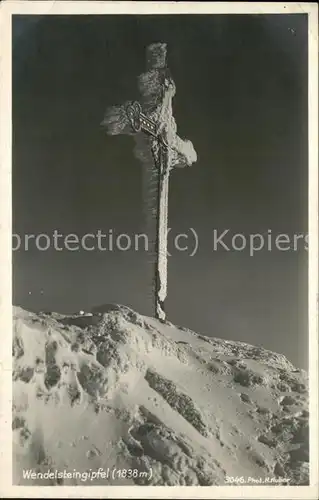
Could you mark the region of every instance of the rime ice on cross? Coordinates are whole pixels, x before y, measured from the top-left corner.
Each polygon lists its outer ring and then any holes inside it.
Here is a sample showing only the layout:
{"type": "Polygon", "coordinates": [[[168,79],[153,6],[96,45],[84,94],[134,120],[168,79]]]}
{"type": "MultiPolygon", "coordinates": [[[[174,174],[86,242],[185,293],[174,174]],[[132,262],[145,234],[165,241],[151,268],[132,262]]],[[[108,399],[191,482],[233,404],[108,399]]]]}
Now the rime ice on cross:
{"type": "Polygon", "coordinates": [[[150,45],[147,49],[147,71],[138,77],[139,89],[142,97],[140,102],[129,102],[119,106],[114,106],[107,110],[103,123],[106,127],[109,135],[125,134],[134,135],[136,144],[135,151],[136,156],[149,168],[150,164],[156,178],[156,238],[155,289],[155,318],[165,320],[164,302],[167,294],[167,238],[169,174],[172,168],[189,166],[197,160],[197,155],[191,141],[181,139],[177,134],[177,128],[172,109],[172,102],[176,89],[166,64],[166,44],[157,43],[150,45]]]}

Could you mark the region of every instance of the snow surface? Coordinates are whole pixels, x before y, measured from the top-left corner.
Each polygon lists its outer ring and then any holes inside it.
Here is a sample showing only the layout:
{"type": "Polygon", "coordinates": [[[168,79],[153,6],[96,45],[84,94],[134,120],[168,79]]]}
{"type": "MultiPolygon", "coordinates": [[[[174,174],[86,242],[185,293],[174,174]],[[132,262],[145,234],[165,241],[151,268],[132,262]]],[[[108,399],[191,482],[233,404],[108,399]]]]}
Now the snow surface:
{"type": "MultiPolygon", "coordinates": [[[[98,479],[87,484],[210,485],[224,485],[226,476],[264,478],[269,477],[286,478],[286,484],[308,484],[308,385],[306,373],[297,369],[282,355],[243,343],[202,336],[187,329],[140,315],[127,307],[113,304],[95,308],[88,314],[31,313],[20,308],[14,308],[13,369],[13,418],[14,484],[31,484],[22,477],[22,468],[45,472],[49,469],[86,471],[101,468],[135,468],[141,471],[153,471],[151,476],[132,479],[98,479]]],[[[65,479],[63,485],[83,484],[80,479],[65,479]]],[[[32,484],[59,484],[53,479],[32,484]]]]}

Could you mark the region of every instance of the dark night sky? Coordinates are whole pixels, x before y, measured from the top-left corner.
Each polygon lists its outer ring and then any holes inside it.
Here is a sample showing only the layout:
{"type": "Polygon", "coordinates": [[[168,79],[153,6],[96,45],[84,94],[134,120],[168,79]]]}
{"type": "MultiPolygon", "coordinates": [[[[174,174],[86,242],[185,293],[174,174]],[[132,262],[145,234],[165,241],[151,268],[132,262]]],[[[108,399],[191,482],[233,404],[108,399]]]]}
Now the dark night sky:
{"type": "MultiPolygon", "coordinates": [[[[136,76],[144,70],[145,48],[150,42],[161,41],[168,43],[170,68],[177,87],[174,108],[179,134],[192,140],[198,154],[198,162],[190,168],[173,172],[170,185],[169,224],[175,233],[194,227],[199,235],[200,251],[193,257],[175,251],[169,261],[169,281],[166,308],[169,320],[207,335],[249,342],[286,354],[297,366],[307,367],[307,253],[301,244],[298,251],[261,251],[251,258],[247,252],[212,252],[212,231],[230,228],[230,232],[288,234],[307,232],[307,16],[298,15],[117,16],[13,16],[13,232],[22,235],[54,232],[84,234],[103,230],[133,234],[144,230],[142,167],[132,155],[133,139],[125,136],[108,137],[100,124],[107,106],[137,97],[136,76]]],[[[150,286],[146,278],[146,252],[100,252],[38,251],[32,246],[30,251],[14,251],[14,302],[27,308],[68,312],[107,302],[124,303],[145,314],[151,314],[150,286]]]]}

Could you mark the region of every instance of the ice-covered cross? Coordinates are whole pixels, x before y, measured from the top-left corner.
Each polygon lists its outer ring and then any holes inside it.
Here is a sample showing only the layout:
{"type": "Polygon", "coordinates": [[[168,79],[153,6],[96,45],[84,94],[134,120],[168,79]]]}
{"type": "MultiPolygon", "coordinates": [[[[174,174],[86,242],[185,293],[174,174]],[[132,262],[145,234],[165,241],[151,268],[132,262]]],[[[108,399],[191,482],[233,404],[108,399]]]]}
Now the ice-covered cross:
{"type": "Polygon", "coordinates": [[[135,154],[144,164],[150,181],[149,186],[152,185],[154,205],[151,209],[155,220],[155,233],[154,237],[155,257],[154,294],[155,304],[155,317],[165,321],[164,303],[167,293],[167,248],[168,226],[168,200],[169,176],[172,168],[189,166],[197,160],[197,155],[191,141],[181,139],[177,134],[177,128],[172,109],[172,100],[176,91],[175,84],[171,76],[166,63],[166,43],[156,43],[147,47],[147,67],[145,72],[138,77],[138,81],[142,104],[136,101],[126,103],[122,105],[109,108],[102,123],[107,129],[108,134],[112,135],[123,134],[134,134],[136,143],[135,154]]]}

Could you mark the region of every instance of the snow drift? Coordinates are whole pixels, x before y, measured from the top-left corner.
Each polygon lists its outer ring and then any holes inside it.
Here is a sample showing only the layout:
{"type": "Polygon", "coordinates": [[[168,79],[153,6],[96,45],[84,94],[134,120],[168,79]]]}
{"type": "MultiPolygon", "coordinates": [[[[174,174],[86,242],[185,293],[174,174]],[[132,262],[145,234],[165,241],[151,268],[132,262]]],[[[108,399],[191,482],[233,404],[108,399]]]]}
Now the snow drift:
{"type": "Polygon", "coordinates": [[[39,472],[59,470],[80,471],[130,469],[140,471],[133,477],[106,477],[83,483],[83,478],[39,480],[31,484],[72,484],[226,485],[228,476],[245,481],[272,478],[289,485],[308,484],[308,393],[306,372],[297,369],[282,355],[243,343],[201,336],[187,329],[140,315],[125,306],[108,305],[93,309],[90,314],[30,313],[18,307],[14,308],[13,362],[13,442],[14,484],[30,484],[30,480],[23,477],[24,469],[39,472]]]}

